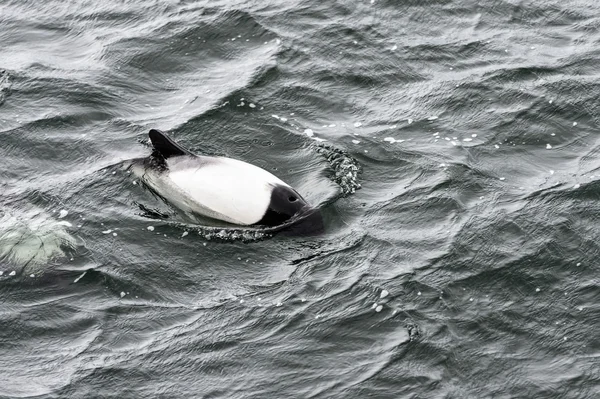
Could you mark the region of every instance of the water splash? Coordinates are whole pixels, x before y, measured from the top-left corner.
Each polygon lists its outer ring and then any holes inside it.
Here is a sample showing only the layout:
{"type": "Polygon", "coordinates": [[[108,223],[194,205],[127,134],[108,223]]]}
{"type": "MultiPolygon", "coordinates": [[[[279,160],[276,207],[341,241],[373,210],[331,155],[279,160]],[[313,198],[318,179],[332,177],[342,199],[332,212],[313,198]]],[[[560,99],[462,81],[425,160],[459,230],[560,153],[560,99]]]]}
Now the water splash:
{"type": "Polygon", "coordinates": [[[24,212],[7,210],[0,218],[0,261],[8,264],[9,268],[20,268],[22,273],[25,269],[29,272],[35,272],[52,260],[66,256],[66,251],[75,247],[77,241],[66,229],[72,225],[64,220],[58,220],[42,210],[33,208],[24,212]]]}
{"type": "Polygon", "coordinates": [[[361,186],[358,179],[361,169],[359,162],[346,152],[330,145],[321,143],[315,143],[310,145],[312,145],[318,153],[324,156],[329,164],[333,173],[330,177],[341,189],[341,196],[344,197],[355,193],[361,186]]]}
{"type": "Polygon", "coordinates": [[[261,230],[249,228],[228,228],[186,225],[185,228],[189,230],[195,231],[206,240],[235,241],[251,242],[260,241],[264,239],[272,237],[273,233],[268,229],[261,230]]]}

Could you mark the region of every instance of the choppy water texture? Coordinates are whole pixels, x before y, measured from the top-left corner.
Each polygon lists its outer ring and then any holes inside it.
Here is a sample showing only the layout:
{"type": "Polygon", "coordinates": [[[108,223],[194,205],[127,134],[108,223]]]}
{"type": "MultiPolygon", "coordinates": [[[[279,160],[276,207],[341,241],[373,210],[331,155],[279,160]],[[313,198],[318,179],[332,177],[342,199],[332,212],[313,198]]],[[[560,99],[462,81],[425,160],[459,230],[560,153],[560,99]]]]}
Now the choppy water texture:
{"type": "Polygon", "coordinates": [[[600,281],[598,276],[600,195],[600,5],[591,0],[323,1],[5,1],[0,2],[0,316],[0,397],[88,398],[101,397],[306,398],[591,398],[600,396],[600,281]],[[150,128],[164,129],[193,151],[239,158],[268,169],[294,186],[312,203],[322,207],[328,231],[322,236],[299,238],[184,224],[170,207],[141,187],[121,166],[124,161],[149,154],[145,136],[150,128]],[[166,220],[150,219],[138,205],[172,216],[166,220]]]}

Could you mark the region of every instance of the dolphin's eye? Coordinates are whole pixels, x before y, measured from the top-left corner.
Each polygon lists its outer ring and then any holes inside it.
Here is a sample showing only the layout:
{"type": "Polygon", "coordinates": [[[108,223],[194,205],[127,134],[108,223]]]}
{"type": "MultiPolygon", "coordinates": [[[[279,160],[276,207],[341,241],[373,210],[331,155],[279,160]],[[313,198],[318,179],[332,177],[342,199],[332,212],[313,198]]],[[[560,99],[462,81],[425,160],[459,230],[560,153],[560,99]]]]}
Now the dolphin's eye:
{"type": "Polygon", "coordinates": [[[287,199],[291,202],[293,202],[297,201],[297,198],[295,196],[291,196],[287,199]]]}

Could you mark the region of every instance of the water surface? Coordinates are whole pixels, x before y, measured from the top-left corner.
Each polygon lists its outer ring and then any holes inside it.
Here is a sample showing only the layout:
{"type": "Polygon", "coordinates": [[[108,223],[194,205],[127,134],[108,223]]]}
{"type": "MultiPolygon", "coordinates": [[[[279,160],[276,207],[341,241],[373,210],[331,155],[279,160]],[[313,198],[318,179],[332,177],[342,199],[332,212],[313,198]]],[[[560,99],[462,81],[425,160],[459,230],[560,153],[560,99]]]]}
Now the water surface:
{"type": "Polygon", "coordinates": [[[599,102],[600,8],[594,1],[311,1],[6,1],[0,2],[0,288],[0,397],[86,398],[95,397],[318,398],[592,398],[600,394],[600,305],[598,222],[600,207],[599,102]],[[194,152],[238,158],[265,168],[297,188],[310,203],[321,205],[327,231],[318,237],[283,237],[188,226],[169,206],[146,190],[121,166],[124,161],[149,154],[148,129],[162,128],[194,152]],[[138,204],[171,215],[167,220],[148,219],[138,204]]]}

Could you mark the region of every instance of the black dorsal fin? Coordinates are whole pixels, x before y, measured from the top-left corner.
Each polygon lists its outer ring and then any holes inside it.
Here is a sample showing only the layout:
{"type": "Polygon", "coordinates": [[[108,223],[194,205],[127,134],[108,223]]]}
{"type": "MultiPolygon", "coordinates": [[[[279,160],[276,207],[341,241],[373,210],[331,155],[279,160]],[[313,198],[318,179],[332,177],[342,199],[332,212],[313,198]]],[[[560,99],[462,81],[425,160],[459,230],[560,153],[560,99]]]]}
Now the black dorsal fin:
{"type": "Polygon", "coordinates": [[[149,131],[149,136],[153,147],[156,153],[157,153],[165,159],[176,156],[187,155],[193,155],[190,151],[181,146],[170,138],[163,132],[154,128],[149,131]]]}

